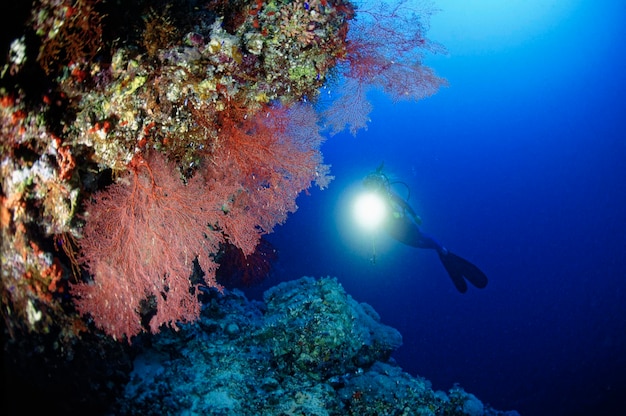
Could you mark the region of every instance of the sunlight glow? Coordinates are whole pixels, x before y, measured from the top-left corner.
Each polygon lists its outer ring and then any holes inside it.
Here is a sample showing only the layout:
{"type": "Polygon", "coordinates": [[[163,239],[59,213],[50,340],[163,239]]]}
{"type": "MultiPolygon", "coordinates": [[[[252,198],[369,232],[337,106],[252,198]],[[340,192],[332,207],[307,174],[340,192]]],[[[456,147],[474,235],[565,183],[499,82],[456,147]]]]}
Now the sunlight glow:
{"type": "Polygon", "coordinates": [[[474,1],[438,0],[434,3],[439,12],[433,15],[431,22],[431,29],[428,34],[430,38],[445,45],[453,54],[466,53],[487,52],[505,49],[543,36],[565,21],[575,10],[581,6],[582,0],[478,0],[474,1]]]}

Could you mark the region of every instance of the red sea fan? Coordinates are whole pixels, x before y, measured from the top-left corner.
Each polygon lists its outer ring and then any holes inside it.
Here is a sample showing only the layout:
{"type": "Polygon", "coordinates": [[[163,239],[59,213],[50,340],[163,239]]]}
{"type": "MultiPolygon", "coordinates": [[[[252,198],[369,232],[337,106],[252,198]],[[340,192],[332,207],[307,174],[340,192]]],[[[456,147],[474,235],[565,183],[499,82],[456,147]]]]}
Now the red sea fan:
{"type": "Polygon", "coordinates": [[[310,187],[312,182],[316,182],[320,188],[324,188],[332,178],[328,174],[328,166],[323,165],[319,146],[323,140],[318,131],[316,113],[310,106],[296,105],[288,109],[281,107],[269,107],[247,118],[232,113],[221,121],[221,144],[213,156],[214,163],[220,166],[219,172],[227,178],[238,178],[239,190],[224,210],[229,213],[220,219],[219,223],[230,242],[248,254],[253,252],[261,235],[271,232],[274,226],[284,222],[288,214],[298,209],[295,200],[300,192],[310,187]]]}
{"type": "Polygon", "coordinates": [[[348,127],[353,136],[360,128],[365,128],[372,107],[366,96],[368,89],[379,88],[395,101],[406,100],[420,100],[432,95],[447,82],[422,63],[423,53],[428,52],[442,52],[443,48],[425,38],[425,34],[428,17],[433,11],[426,8],[412,8],[409,1],[402,1],[391,5],[382,3],[376,8],[358,10],[358,19],[351,21],[345,55],[343,59],[344,73],[346,80],[343,85],[339,86],[338,98],[323,112],[322,117],[331,134],[337,133],[348,127]]]}
{"type": "Polygon", "coordinates": [[[93,282],[73,285],[73,293],[77,296],[76,303],[79,312],[90,314],[98,327],[117,339],[130,338],[142,331],[140,307],[146,300],[156,303],[156,314],[151,318],[150,329],[154,334],[165,323],[176,329],[176,321],[189,322],[199,317],[200,305],[189,279],[195,258],[204,271],[207,286],[220,288],[215,279],[216,265],[210,257],[224,240],[221,232],[208,228],[224,215],[221,207],[233,192],[233,188],[216,183],[207,183],[197,175],[184,184],[179,173],[161,154],[152,153],[145,160],[138,155],[131,165],[131,172],[107,189],[96,194],[86,207],[88,215],[81,244],[82,259],[93,275],[93,282]]]}
{"type": "Polygon", "coordinates": [[[176,329],[176,321],[193,322],[199,315],[200,305],[189,279],[195,258],[205,273],[207,286],[220,287],[215,280],[216,265],[212,257],[224,243],[233,244],[245,256],[253,254],[262,235],[271,232],[274,226],[285,221],[289,213],[297,209],[295,201],[299,193],[315,182],[322,188],[329,182],[328,166],[323,165],[319,147],[323,139],[319,134],[315,112],[310,106],[268,107],[261,112],[250,114],[234,106],[219,113],[219,137],[204,163],[185,185],[178,170],[161,155],[153,152],[144,159],[137,155],[127,175],[105,190],[96,194],[86,206],[87,220],[82,241],[82,260],[94,276],[93,282],[74,285],[78,312],[91,314],[97,326],[116,338],[131,337],[142,331],[142,304],[156,305],[156,313],[150,320],[150,329],[154,334],[165,323],[176,329]]]}
{"type": "Polygon", "coordinates": [[[339,96],[333,101],[331,106],[324,110],[321,115],[330,134],[334,135],[346,129],[354,136],[361,129],[367,130],[367,124],[370,120],[369,115],[373,108],[367,97],[367,92],[368,86],[361,83],[357,80],[347,78],[339,91],[339,96]]]}

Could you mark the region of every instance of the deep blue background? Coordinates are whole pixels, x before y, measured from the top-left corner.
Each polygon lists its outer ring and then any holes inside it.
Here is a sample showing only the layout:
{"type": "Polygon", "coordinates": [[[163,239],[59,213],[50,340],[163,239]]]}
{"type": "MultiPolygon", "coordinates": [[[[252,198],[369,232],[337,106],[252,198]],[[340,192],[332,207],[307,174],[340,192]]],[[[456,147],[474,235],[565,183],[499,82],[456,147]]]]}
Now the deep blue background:
{"type": "Polygon", "coordinates": [[[375,107],[369,128],[354,137],[343,133],[329,139],[322,150],[336,177],[329,189],[298,198],[300,210],[270,237],[281,257],[268,284],[305,275],[336,276],[354,298],[372,304],[385,322],[401,331],[405,343],[394,357],[406,371],[428,378],[436,389],[448,389],[456,382],[498,409],[516,409],[526,415],[622,414],[612,410],[626,403],[626,358],[626,57],[626,9],[622,1],[545,1],[546,10],[508,10],[512,16],[489,7],[498,2],[441,1],[441,11],[432,18],[431,38],[444,44],[450,54],[428,58],[428,63],[451,84],[433,97],[418,103],[393,104],[378,93],[371,96],[375,107]],[[388,173],[411,186],[411,202],[424,220],[423,229],[438,238],[453,251],[477,263],[491,279],[486,290],[470,289],[464,296],[456,292],[434,252],[410,249],[381,235],[376,238],[377,263],[370,264],[372,239],[357,231],[351,217],[351,199],[358,190],[361,178],[384,160],[388,173]]]}

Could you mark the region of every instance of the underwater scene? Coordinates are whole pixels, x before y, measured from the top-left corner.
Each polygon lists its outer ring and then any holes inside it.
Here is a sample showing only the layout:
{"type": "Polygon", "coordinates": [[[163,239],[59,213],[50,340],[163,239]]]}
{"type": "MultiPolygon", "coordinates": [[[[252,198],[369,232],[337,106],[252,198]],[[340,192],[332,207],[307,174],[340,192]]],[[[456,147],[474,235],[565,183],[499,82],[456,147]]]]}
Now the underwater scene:
{"type": "Polygon", "coordinates": [[[13,416],[43,409],[54,415],[411,415],[430,416],[623,415],[626,411],[626,86],[626,4],[617,0],[351,0],[29,0],[0,5],[0,297],[3,383],[0,413],[13,416]]]}

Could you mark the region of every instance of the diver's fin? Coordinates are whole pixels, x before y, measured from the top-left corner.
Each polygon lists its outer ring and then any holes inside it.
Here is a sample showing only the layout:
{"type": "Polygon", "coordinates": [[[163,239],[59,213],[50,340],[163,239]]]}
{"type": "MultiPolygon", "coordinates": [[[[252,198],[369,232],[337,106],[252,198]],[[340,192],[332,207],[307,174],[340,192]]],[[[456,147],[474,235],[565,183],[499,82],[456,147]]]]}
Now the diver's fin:
{"type": "Polygon", "coordinates": [[[488,280],[486,276],[478,267],[466,260],[450,252],[446,254],[442,252],[438,252],[440,260],[448,273],[458,291],[464,294],[467,290],[467,284],[464,279],[466,279],[473,285],[478,288],[482,288],[486,287],[488,280]]]}

